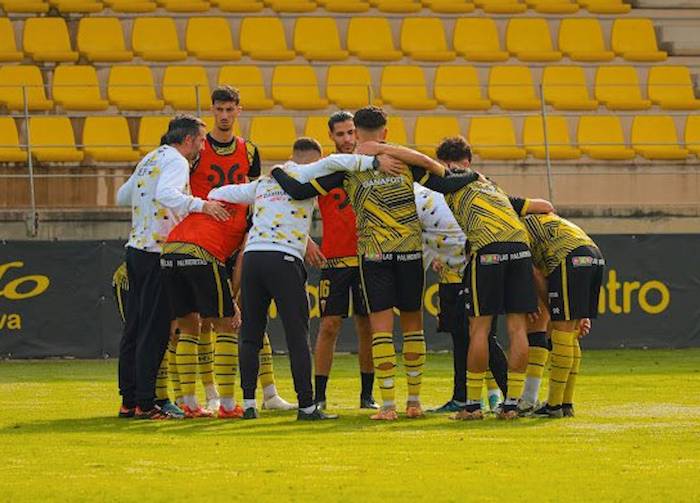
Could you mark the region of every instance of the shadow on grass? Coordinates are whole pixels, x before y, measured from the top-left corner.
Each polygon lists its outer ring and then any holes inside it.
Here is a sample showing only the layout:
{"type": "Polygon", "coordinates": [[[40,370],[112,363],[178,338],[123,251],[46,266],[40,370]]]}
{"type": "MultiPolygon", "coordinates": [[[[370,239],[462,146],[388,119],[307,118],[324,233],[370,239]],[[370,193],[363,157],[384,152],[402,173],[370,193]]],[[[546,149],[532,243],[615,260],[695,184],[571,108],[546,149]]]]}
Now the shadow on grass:
{"type": "Polygon", "coordinates": [[[341,434],[355,432],[397,432],[401,433],[440,432],[487,431],[496,432],[503,429],[543,427],[548,421],[533,419],[522,419],[515,421],[502,421],[491,418],[480,421],[452,421],[446,416],[429,416],[423,419],[411,420],[402,418],[394,422],[376,422],[363,415],[345,415],[338,420],[309,423],[296,421],[296,412],[265,414],[256,420],[226,420],[208,419],[149,421],[108,417],[44,420],[13,423],[0,429],[0,434],[15,436],[43,434],[70,434],[75,433],[98,434],[124,434],[203,436],[226,434],[260,437],[272,437],[290,434],[341,434]]]}

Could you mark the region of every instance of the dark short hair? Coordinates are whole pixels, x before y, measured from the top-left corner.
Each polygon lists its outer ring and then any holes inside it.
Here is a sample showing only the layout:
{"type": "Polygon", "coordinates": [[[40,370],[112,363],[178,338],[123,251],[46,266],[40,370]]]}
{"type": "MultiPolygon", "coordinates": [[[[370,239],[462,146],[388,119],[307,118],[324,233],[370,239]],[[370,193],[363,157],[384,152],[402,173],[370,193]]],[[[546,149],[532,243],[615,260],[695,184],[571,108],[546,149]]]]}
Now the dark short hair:
{"type": "Polygon", "coordinates": [[[369,131],[375,131],[387,125],[387,116],[383,109],[375,106],[368,106],[360,109],[355,113],[353,120],[356,127],[357,128],[369,131]]]}
{"type": "Polygon", "coordinates": [[[234,102],[237,106],[240,102],[240,95],[239,90],[229,85],[222,85],[217,87],[212,91],[211,98],[212,106],[216,101],[223,102],[234,102]]]}
{"type": "Polygon", "coordinates": [[[320,144],[316,139],[308,137],[300,137],[294,142],[293,147],[293,151],[300,152],[315,151],[321,155],[322,155],[322,148],[320,144]]]}
{"type": "Polygon", "coordinates": [[[339,111],[334,113],[329,117],[328,122],[328,128],[333,133],[335,124],[341,123],[349,120],[353,120],[353,114],[349,112],[345,111],[339,111]]]}
{"type": "Polygon", "coordinates": [[[436,153],[438,159],[445,162],[460,162],[466,159],[471,163],[472,157],[472,153],[471,148],[466,139],[462,136],[444,138],[437,148],[436,153]]]}
{"type": "Polygon", "coordinates": [[[187,136],[197,136],[201,127],[206,127],[205,123],[198,118],[188,114],[181,114],[172,119],[169,123],[167,132],[161,137],[160,145],[165,145],[182,144],[187,136]]]}

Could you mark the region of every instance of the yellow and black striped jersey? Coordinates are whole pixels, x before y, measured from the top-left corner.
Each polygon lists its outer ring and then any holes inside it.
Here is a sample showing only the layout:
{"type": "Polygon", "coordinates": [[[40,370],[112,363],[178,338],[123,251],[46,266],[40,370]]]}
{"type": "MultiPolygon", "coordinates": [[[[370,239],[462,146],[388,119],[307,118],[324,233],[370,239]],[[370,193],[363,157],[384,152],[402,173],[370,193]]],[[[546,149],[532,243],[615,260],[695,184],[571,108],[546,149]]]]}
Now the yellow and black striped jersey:
{"type": "Polygon", "coordinates": [[[534,264],[548,275],[562,262],[571,251],[582,246],[595,246],[593,240],[579,227],[573,223],[557,215],[551,214],[535,214],[527,215],[523,219],[530,238],[532,256],[534,264]]]}
{"type": "Polygon", "coordinates": [[[517,242],[528,244],[528,235],[524,225],[519,219],[519,215],[526,213],[529,202],[525,199],[510,197],[494,183],[489,181],[475,181],[456,192],[445,195],[445,199],[460,226],[464,232],[471,247],[471,252],[475,252],[487,245],[496,242],[517,242]]]}
{"type": "Polygon", "coordinates": [[[397,252],[416,252],[422,250],[422,232],[416,209],[413,188],[413,175],[410,170],[398,177],[372,170],[371,171],[351,172],[345,177],[344,188],[356,213],[358,240],[358,254],[369,255],[397,252]]]}
{"type": "Polygon", "coordinates": [[[123,261],[115,271],[113,275],[112,282],[112,287],[118,287],[122,290],[127,291],[129,290],[129,284],[127,272],[126,263],[123,261]]]}

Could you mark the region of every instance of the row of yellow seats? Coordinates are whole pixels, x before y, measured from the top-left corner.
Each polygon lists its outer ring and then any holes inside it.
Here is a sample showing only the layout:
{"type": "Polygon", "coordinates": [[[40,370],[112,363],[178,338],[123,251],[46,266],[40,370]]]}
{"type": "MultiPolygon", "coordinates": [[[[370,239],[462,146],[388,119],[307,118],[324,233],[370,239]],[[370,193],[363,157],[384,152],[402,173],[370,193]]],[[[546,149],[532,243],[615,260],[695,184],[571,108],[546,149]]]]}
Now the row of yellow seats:
{"type": "Polygon", "coordinates": [[[312,12],[321,8],[331,12],[352,13],[367,12],[372,6],[382,12],[395,13],[414,13],[426,8],[438,13],[471,13],[478,7],[489,13],[512,14],[523,13],[529,8],[541,13],[554,14],[572,14],[585,7],[589,12],[599,14],[622,14],[630,11],[631,6],[622,0],[479,0],[473,2],[466,0],[274,0],[20,0],[0,0],[0,5],[6,13],[47,13],[51,7],[62,13],[96,13],[108,8],[116,12],[133,13],[149,13],[161,8],[171,12],[205,12],[215,8],[227,12],[260,12],[266,7],[278,12],[312,12]]]}
{"type": "MultiPolygon", "coordinates": [[[[700,116],[688,116],[685,127],[685,146],[680,146],[673,118],[669,116],[636,116],[632,122],[631,148],[626,141],[619,118],[615,116],[584,116],[579,118],[577,129],[577,147],[571,144],[567,119],[561,116],[550,116],[546,119],[550,158],[558,160],[577,160],[584,154],[593,159],[610,160],[630,160],[638,155],[651,160],[685,160],[691,152],[700,157],[700,116]]],[[[167,116],[142,117],[137,137],[138,150],[133,147],[127,120],[119,116],[86,118],[84,123],[81,150],[77,148],[70,118],[59,116],[44,116],[29,118],[33,155],[40,162],[76,162],[85,159],[100,162],[131,162],[157,146],[169,120],[167,116]]],[[[531,116],[524,119],[522,142],[517,143],[514,125],[509,117],[472,117],[466,135],[480,159],[503,160],[523,160],[529,155],[539,159],[546,158],[542,117],[531,116]]],[[[250,121],[249,137],[259,148],[263,161],[279,161],[289,158],[291,146],[298,136],[292,117],[253,117],[250,121]]],[[[436,145],[445,137],[461,134],[460,122],[454,117],[430,116],[416,118],[413,145],[432,157],[436,145]]],[[[14,119],[6,117],[0,119],[0,162],[24,162],[27,153],[21,149],[14,119]]],[[[328,139],[326,116],[307,118],[303,134],[318,139],[329,153],[333,148],[328,139]]],[[[399,117],[391,117],[388,124],[389,141],[409,145],[405,122],[399,117]]],[[[211,117],[206,120],[211,127],[211,117]]],[[[236,134],[241,134],[237,124],[236,134]]]]}
{"type": "MultiPolygon", "coordinates": [[[[37,62],[62,62],[77,61],[81,55],[90,62],[112,62],[131,61],[134,55],[149,61],[180,61],[192,57],[206,61],[225,61],[238,60],[244,55],[256,60],[269,61],[286,61],[300,56],[312,61],[341,61],[353,56],[365,61],[396,61],[406,57],[419,61],[453,61],[459,56],[472,61],[504,61],[514,56],[522,61],[541,62],[559,61],[564,56],[577,61],[609,61],[618,56],[630,61],[663,61],[668,53],[658,50],[654,26],[649,19],[619,18],[613,22],[610,51],[606,47],[600,22],[594,18],[569,18],[561,21],[558,36],[558,50],[554,50],[548,21],[540,18],[514,18],[508,22],[504,52],[495,22],[489,18],[461,18],[456,21],[450,49],[442,21],[436,17],[405,18],[401,24],[400,51],[395,47],[391,26],[387,18],[355,17],[348,22],[347,49],[342,47],[336,20],[328,17],[300,17],[294,23],[293,50],[288,46],[282,20],[270,17],[245,17],[240,26],[240,51],[234,47],[229,21],[225,18],[197,17],[188,20],[185,36],[185,51],[181,48],[174,19],[165,17],[140,17],[134,21],[131,36],[131,50],[126,49],[122,24],[117,18],[89,17],[80,20],[77,33],[77,52],[72,49],[66,24],[62,18],[30,18],[23,24],[23,52],[37,62]]],[[[20,61],[24,55],[17,50],[11,24],[7,18],[0,19],[0,60],[20,61]]]]}
{"type": "MultiPolygon", "coordinates": [[[[240,88],[242,105],[249,110],[269,110],[276,104],[291,110],[324,109],[332,105],[342,108],[355,109],[368,104],[389,105],[396,109],[429,110],[442,106],[452,110],[487,110],[495,105],[505,110],[539,110],[541,102],[529,68],[521,66],[495,66],[490,69],[486,98],[475,68],[470,66],[439,66],[434,74],[433,97],[428,93],[424,70],[419,66],[398,65],[384,67],[377,97],[368,67],[338,65],[329,67],[326,77],[326,98],[321,96],[314,67],[280,65],[274,68],[271,83],[271,100],[267,95],[261,70],[256,66],[224,66],[219,70],[218,85],[227,84],[240,88]]],[[[151,69],[146,66],[123,65],[111,68],[106,87],[108,100],[103,99],[95,67],[82,65],[60,65],[53,71],[51,100],[47,98],[39,68],[31,65],[8,65],[0,67],[0,104],[9,110],[20,111],[24,110],[25,86],[28,110],[50,110],[56,105],[67,111],[99,111],[113,105],[124,111],[141,110],[162,110],[166,104],[177,110],[196,110],[208,107],[210,84],[206,68],[198,66],[167,66],[162,81],[162,99],[158,98],[151,69]]],[[[596,72],[594,98],[590,96],[583,68],[575,66],[551,66],[544,69],[542,83],[545,103],[558,110],[596,110],[600,105],[612,110],[645,110],[654,105],[671,110],[700,110],[700,101],[696,97],[689,69],[683,66],[662,66],[649,68],[647,83],[648,99],[642,97],[637,70],[626,66],[602,66],[596,72]]]]}

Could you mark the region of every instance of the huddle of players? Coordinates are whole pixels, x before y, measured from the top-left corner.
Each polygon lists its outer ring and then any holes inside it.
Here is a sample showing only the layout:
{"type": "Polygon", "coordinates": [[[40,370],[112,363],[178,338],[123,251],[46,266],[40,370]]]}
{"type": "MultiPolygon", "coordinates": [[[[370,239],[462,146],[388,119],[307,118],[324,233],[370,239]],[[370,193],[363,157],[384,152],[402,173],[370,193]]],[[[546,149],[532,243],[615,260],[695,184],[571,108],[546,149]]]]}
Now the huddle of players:
{"type": "MultiPolygon", "coordinates": [[[[323,225],[321,293],[321,325],[315,353],[315,396],[311,402],[306,378],[304,359],[290,355],[300,407],[299,418],[322,419],[336,417],[324,414],[326,385],[342,317],[354,310],[362,378],[361,407],[378,409],[371,419],[392,420],[397,418],[394,384],[397,362],[393,343],[394,307],[399,310],[403,344],[403,360],[408,383],[407,418],[421,417],[420,389],[425,357],[422,312],[424,277],[424,249],[433,251],[440,272],[441,326],[452,333],[455,344],[455,391],[452,400],[438,410],[454,410],[454,419],[480,419],[483,380],[489,365],[506,397],[497,414],[510,419],[533,408],[547,356],[545,331],[551,326],[552,362],[548,403],[537,410],[538,415],[561,417],[571,400],[580,354],[578,339],[583,319],[595,317],[603,264],[601,253],[581,229],[554,214],[548,201],[511,198],[494,184],[470,169],[471,151],[463,137],[445,139],[437,149],[437,157],[450,170],[417,152],[381,143],[386,137],[386,116],[380,108],[366,107],[354,115],[339,111],[329,119],[329,132],[338,152],[378,156],[363,168],[363,155],[347,156],[329,171],[315,169],[322,152],[317,142],[305,138],[296,143],[293,161],[273,170],[268,189],[260,190],[261,181],[231,190],[225,186],[210,193],[208,198],[224,200],[231,217],[223,222],[202,213],[192,213],[172,230],[163,249],[162,265],[180,333],[176,354],[177,372],[183,392],[182,410],[187,417],[212,415],[194,400],[194,380],[203,324],[216,324],[216,366],[226,383],[219,383],[222,401],[218,417],[257,417],[251,370],[244,384],[244,410],[234,404],[233,385],[236,367],[238,313],[223,264],[244,244],[246,205],[254,203],[253,218],[263,220],[262,212],[280,210],[275,204],[291,204],[296,218],[309,219],[311,215],[291,201],[318,197],[323,225]],[[507,361],[495,340],[491,329],[497,315],[505,313],[510,342],[507,361]],[[383,405],[379,407],[372,399],[373,371],[378,377],[383,405]],[[528,324],[527,314],[538,312],[537,293],[542,307],[551,311],[551,323],[544,312],[528,324]],[[411,166],[399,172],[387,154],[411,166]],[[524,385],[534,398],[521,399],[524,385]],[[466,361],[466,394],[462,391],[466,361]],[[427,187],[414,189],[414,181],[427,187]]],[[[192,192],[196,190],[195,176],[202,165],[221,174],[213,185],[212,174],[207,174],[208,189],[248,181],[239,158],[226,173],[206,155],[206,148],[191,178],[192,192]]],[[[290,304],[299,303],[293,298],[278,298],[279,292],[244,291],[244,334],[247,299],[268,295],[265,312],[271,298],[290,304]]],[[[307,311],[299,314],[297,341],[308,338],[308,303],[301,293],[307,311]]],[[[295,237],[307,247],[308,220],[295,237]]],[[[265,250],[246,247],[246,256],[251,257],[265,250]]],[[[284,235],[266,240],[275,244],[293,237],[284,235]]],[[[303,287],[306,272],[295,263],[303,287]]],[[[249,337],[252,349],[260,349],[257,337],[249,337]]],[[[224,156],[247,151],[236,146],[224,156]]],[[[254,289],[266,278],[262,276],[247,288],[254,289]]],[[[283,318],[286,331],[296,329],[283,318]]],[[[241,285],[234,274],[233,291],[241,285]]],[[[214,109],[222,101],[212,98],[214,109]]],[[[254,331],[264,331],[264,321],[254,331]]],[[[284,256],[292,263],[298,256],[284,256]]]]}

